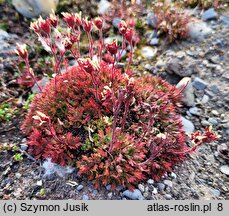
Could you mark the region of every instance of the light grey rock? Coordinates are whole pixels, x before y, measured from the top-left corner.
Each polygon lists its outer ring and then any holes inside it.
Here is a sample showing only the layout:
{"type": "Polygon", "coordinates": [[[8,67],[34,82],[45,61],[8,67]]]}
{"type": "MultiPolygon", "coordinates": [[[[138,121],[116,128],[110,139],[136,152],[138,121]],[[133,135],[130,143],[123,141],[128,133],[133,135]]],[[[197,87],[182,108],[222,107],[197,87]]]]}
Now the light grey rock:
{"type": "Polygon", "coordinates": [[[107,185],[106,187],[107,191],[111,191],[111,185],[107,185]]]}
{"type": "Polygon", "coordinates": [[[171,172],[170,176],[174,179],[178,178],[177,177],[177,175],[173,172],[171,172]]]}
{"type": "Polygon", "coordinates": [[[0,40],[8,39],[10,36],[7,32],[1,29],[0,30],[0,40]]]}
{"type": "Polygon", "coordinates": [[[109,193],[108,193],[107,197],[108,195],[108,199],[111,199],[113,195],[113,193],[111,192],[109,193]]]}
{"type": "Polygon", "coordinates": [[[200,41],[206,38],[211,34],[212,34],[212,29],[210,27],[209,28],[205,22],[194,22],[196,23],[190,22],[187,26],[188,30],[188,33],[191,38],[196,40],[200,41]]]}
{"type": "Polygon", "coordinates": [[[99,4],[98,5],[98,14],[102,14],[101,15],[105,14],[111,5],[111,3],[109,1],[105,0],[101,0],[99,4]]]}
{"type": "Polygon", "coordinates": [[[89,200],[89,199],[88,195],[83,195],[82,200],[89,200]]]}
{"type": "Polygon", "coordinates": [[[189,110],[189,112],[193,115],[200,116],[202,114],[202,110],[199,108],[195,107],[191,107],[189,110]]]}
{"type": "Polygon", "coordinates": [[[123,190],[124,189],[122,185],[118,185],[115,190],[119,192],[123,190]]]}
{"type": "Polygon", "coordinates": [[[115,28],[119,28],[119,25],[121,21],[121,18],[117,17],[116,17],[112,20],[112,24],[115,28]]]}
{"type": "Polygon", "coordinates": [[[77,190],[80,191],[85,187],[83,185],[79,185],[78,187],[77,185],[77,190]]]}
{"type": "Polygon", "coordinates": [[[229,17],[222,16],[221,19],[223,25],[227,28],[229,28],[229,17]]]}
{"type": "Polygon", "coordinates": [[[220,171],[225,174],[228,175],[229,175],[229,166],[228,165],[224,165],[220,167],[220,171]]]}
{"type": "Polygon", "coordinates": [[[157,28],[158,22],[157,18],[154,13],[148,13],[146,22],[147,24],[148,25],[153,28],[157,28]]]}
{"type": "Polygon", "coordinates": [[[166,66],[165,68],[166,72],[170,73],[171,74],[176,74],[181,77],[188,77],[192,75],[194,73],[196,73],[197,69],[198,61],[188,56],[183,57],[182,61],[180,58],[180,54],[178,53],[173,56],[169,57],[167,61],[166,62],[166,66]]]}
{"type": "Polygon", "coordinates": [[[177,88],[181,88],[185,86],[186,86],[182,93],[183,94],[182,101],[186,106],[190,106],[189,107],[194,105],[195,103],[194,92],[193,87],[191,82],[191,78],[187,77],[184,77],[176,86],[177,88]]]}
{"type": "Polygon", "coordinates": [[[145,46],[147,47],[143,47],[141,51],[142,56],[148,60],[152,60],[156,55],[157,53],[157,49],[155,48],[151,48],[153,47],[145,46]]]}
{"type": "Polygon", "coordinates": [[[164,191],[165,187],[166,186],[162,183],[157,183],[157,187],[159,191],[164,191]]]}
{"type": "Polygon", "coordinates": [[[216,189],[212,189],[210,190],[212,194],[216,197],[219,197],[220,195],[220,191],[216,189]]]}
{"type": "Polygon", "coordinates": [[[218,125],[218,120],[215,118],[210,117],[208,120],[208,122],[212,125],[218,125]]]}
{"type": "Polygon", "coordinates": [[[53,9],[55,12],[56,8],[57,4],[58,4],[59,0],[13,0],[12,3],[13,5],[19,13],[28,18],[32,18],[36,17],[40,15],[44,16],[48,16],[52,11],[53,9]]]}
{"type": "Polygon", "coordinates": [[[20,179],[22,175],[21,173],[15,173],[15,177],[18,179],[20,179]]]}
{"type": "Polygon", "coordinates": [[[181,116],[181,121],[183,126],[182,129],[188,134],[192,133],[193,132],[195,128],[192,122],[181,116]]]}
{"type": "Polygon", "coordinates": [[[209,96],[208,95],[204,95],[202,98],[201,103],[204,104],[208,103],[209,99],[209,96]]]}
{"type": "Polygon", "coordinates": [[[147,183],[151,185],[152,184],[154,184],[154,180],[153,179],[149,179],[148,178],[147,183]]]}
{"type": "MultiPolygon", "coordinates": [[[[49,81],[49,79],[50,78],[44,77],[36,83],[38,83],[38,84],[41,88],[42,89],[46,86],[49,81]]],[[[34,86],[32,88],[32,92],[35,93],[39,93],[40,91],[37,85],[35,83],[34,86]]]]}
{"type": "Polygon", "coordinates": [[[150,45],[154,45],[152,46],[157,45],[159,44],[159,39],[157,38],[152,38],[150,41],[150,45]]]}
{"type": "Polygon", "coordinates": [[[123,193],[123,197],[124,196],[132,200],[143,200],[144,198],[140,190],[136,189],[133,191],[134,192],[127,190],[126,189],[123,193]]]}
{"type": "Polygon", "coordinates": [[[202,15],[202,19],[205,21],[212,20],[212,19],[216,19],[218,15],[214,8],[209,8],[209,9],[205,11],[202,15]]]}
{"type": "Polygon", "coordinates": [[[146,190],[145,189],[144,185],[140,184],[138,184],[138,188],[142,193],[146,190]]]}
{"type": "Polygon", "coordinates": [[[42,180],[38,180],[37,182],[37,186],[42,186],[43,184],[42,180]]]}
{"type": "Polygon", "coordinates": [[[155,195],[159,192],[158,191],[157,188],[154,187],[152,191],[152,194],[155,195]]]}
{"type": "Polygon", "coordinates": [[[24,143],[22,144],[20,144],[20,149],[24,151],[26,151],[28,149],[28,145],[24,143]]]}
{"type": "Polygon", "coordinates": [[[164,180],[163,183],[167,186],[172,188],[173,186],[173,185],[172,181],[168,180],[164,180]]]}
{"type": "Polygon", "coordinates": [[[201,123],[204,127],[210,126],[210,123],[208,121],[204,120],[202,120],[201,123]]]}
{"type": "Polygon", "coordinates": [[[172,198],[173,197],[169,194],[165,194],[165,199],[167,200],[171,200],[172,198]]]}
{"type": "Polygon", "coordinates": [[[196,77],[193,82],[192,84],[194,88],[196,88],[198,90],[204,90],[207,86],[208,84],[203,80],[198,77],[196,77]]]}

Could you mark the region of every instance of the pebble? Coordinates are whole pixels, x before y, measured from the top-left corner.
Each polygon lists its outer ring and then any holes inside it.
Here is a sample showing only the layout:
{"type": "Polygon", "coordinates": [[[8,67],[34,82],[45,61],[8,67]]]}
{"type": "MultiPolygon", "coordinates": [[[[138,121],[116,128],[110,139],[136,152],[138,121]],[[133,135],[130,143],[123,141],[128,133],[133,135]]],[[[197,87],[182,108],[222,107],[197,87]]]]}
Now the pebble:
{"type": "Polygon", "coordinates": [[[111,185],[107,185],[106,188],[108,191],[111,191],[111,185]]]}
{"type": "Polygon", "coordinates": [[[40,15],[44,16],[48,16],[52,11],[53,10],[55,11],[58,4],[59,0],[32,0],[34,1],[28,0],[13,0],[12,3],[13,5],[19,13],[28,18],[32,18],[36,17],[40,15]]]}
{"type": "Polygon", "coordinates": [[[210,88],[211,91],[216,94],[219,93],[220,90],[219,90],[218,86],[214,85],[213,84],[210,88]]]}
{"type": "Polygon", "coordinates": [[[150,12],[152,13],[148,13],[146,22],[147,24],[148,25],[152,27],[153,28],[157,28],[158,22],[157,18],[154,13],[150,12]]]}
{"type": "Polygon", "coordinates": [[[154,184],[154,180],[152,179],[148,179],[147,182],[149,184],[154,184]]]}
{"type": "Polygon", "coordinates": [[[157,38],[152,38],[150,41],[150,45],[154,45],[152,46],[157,45],[159,44],[159,39],[157,38]]]}
{"type": "Polygon", "coordinates": [[[202,20],[206,21],[214,19],[216,19],[218,15],[214,8],[209,8],[209,9],[205,11],[202,15],[202,20]]]}
{"type": "Polygon", "coordinates": [[[192,84],[193,86],[194,87],[198,90],[204,90],[206,88],[208,84],[203,80],[198,77],[196,77],[193,82],[192,84]]]}
{"type": "Polygon", "coordinates": [[[193,106],[195,102],[194,93],[193,87],[191,82],[191,78],[187,77],[185,77],[180,80],[180,81],[176,86],[176,88],[181,88],[185,86],[186,84],[186,86],[182,93],[183,94],[182,101],[185,105],[191,107],[189,106],[193,106]]]}
{"type": "Polygon", "coordinates": [[[80,191],[85,187],[83,185],[79,185],[77,188],[78,191],[80,191]]]}
{"type": "Polygon", "coordinates": [[[82,200],[89,200],[89,199],[88,195],[83,195],[82,200]]]}
{"type": "Polygon", "coordinates": [[[216,189],[211,189],[211,193],[216,197],[219,197],[220,195],[220,191],[216,189]]]}
{"type": "Polygon", "coordinates": [[[209,99],[209,96],[208,95],[204,95],[202,98],[201,103],[205,104],[208,103],[209,99]]]}
{"type": "Polygon", "coordinates": [[[122,185],[118,185],[115,190],[119,192],[123,190],[124,189],[122,185]]]}
{"type": "Polygon", "coordinates": [[[173,185],[172,181],[168,180],[164,180],[163,183],[167,186],[172,188],[173,186],[173,185]]]}
{"type": "Polygon", "coordinates": [[[167,200],[171,200],[172,198],[173,197],[169,194],[165,194],[165,199],[167,200]]]}
{"type": "Polygon", "coordinates": [[[123,197],[124,196],[132,200],[143,200],[144,198],[140,190],[136,189],[133,191],[133,192],[129,190],[125,190],[123,193],[123,197]]]}
{"type": "Polygon", "coordinates": [[[151,60],[155,57],[157,53],[157,49],[147,46],[145,47],[143,47],[141,52],[143,57],[147,59],[147,60],[151,60]]]}
{"type": "Polygon", "coordinates": [[[211,34],[212,34],[212,29],[210,27],[209,28],[205,22],[196,22],[194,23],[190,22],[187,26],[188,30],[188,33],[190,37],[191,38],[199,41],[203,40],[211,34]]]}
{"type": "Polygon", "coordinates": [[[42,180],[38,180],[37,182],[37,186],[42,186],[43,182],[42,184],[42,180]]]}
{"type": "Polygon", "coordinates": [[[119,28],[119,23],[120,25],[121,19],[119,17],[115,17],[112,21],[112,24],[115,28],[119,28]]]}
{"type": "Polygon", "coordinates": [[[144,185],[140,184],[138,184],[138,188],[142,193],[146,190],[145,189],[144,185]]]}
{"type": "Polygon", "coordinates": [[[195,107],[191,107],[189,110],[189,112],[193,115],[200,116],[202,112],[203,111],[199,108],[195,107]]]}
{"type": "Polygon", "coordinates": [[[177,175],[173,172],[171,172],[170,176],[174,179],[178,178],[177,177],[177,175]]]}
{"type": "Polygon", "coordinates": [[[158,192],[157,188],[154,187],[152,193],[154,195],[156,195],[158,192]]]}
{"type": "Polygon", "coordinates": [[[211,116],[208,120],[208,122],[212,125],[218,125],[218,120],[215,118],[211,118],[211,116]]]}
{"type": "Polygon", "coordinates": [[[9,34],[5,31],[1,29],[0,30],[0,40],[4,40],[9,38],[9,34]]]}
{"type": "Polygon", "coordinates": [[[109,200],[110,199],[111,199],[113,195],[113,193],[111,192],[107,194],[109,200]]]}
{"type": "Polygon", "coordinates": [[[98,14],[102,14],[101,15],[105,14],[111,5],[111,3],[109,1],[105,0],[101,0],[98,5],[98,14]]]}
{"type": "Polygon", "coordinates": [[[19,173],[15,173],[15,177],[18,179],[21,179],[19,178],[23,175],[19,173]]]}
{"type": "Polygon", "coordinates": [[[204,120],[201,121],[202,126],[206,127],[211,125],[210,124],[208,121],[204,120]]]}
{"type": "Polygon", "coordinates": [[[160,191],[164,191],[165,187],[166,186],[162,183],[157,183],[158,190],[160,191]]]}
{"type": "Polygon", "coordinates": [[[28,145],[26,144],[20,144],[20,149],[24,151],[26,151],[28,149],[28,145]]]}
{"type": "Polygon", "coordinates": [[[223,24],[226,28],[229,28],[229,17],[222,16],[221,19],[221,20],[223,24]]]}
{"type": "Polygon", "coordinates": [[[229,175],[229,166],[228,165],[224,165],[220,167],[220,171],[225,174],[228,175],[229,175]]]}
{"type": "Polygon", "coordinates": [[[188,120],[182,116],[181,117],[181,121],[183,126],[182,129],[188,134],[192,133],[193,132],[195,128],[192,122],[188,120]]]}

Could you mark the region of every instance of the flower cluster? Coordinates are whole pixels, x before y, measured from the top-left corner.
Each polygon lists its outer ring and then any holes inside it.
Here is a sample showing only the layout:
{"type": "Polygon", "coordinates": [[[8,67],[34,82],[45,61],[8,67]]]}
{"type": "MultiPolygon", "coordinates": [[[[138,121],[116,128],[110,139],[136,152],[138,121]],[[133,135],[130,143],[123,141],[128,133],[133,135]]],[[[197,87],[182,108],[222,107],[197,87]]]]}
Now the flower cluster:
{"type": "MultiPolygon", "coordinates": [[[[63,17],[67,25],[66,31],[59,32],[57,29],[58,25],[58,18],[52,15],[46,20],[40,19],[31,25],[46,49],[53,55],[55,77],[34,98],[22,127],[24,132],[28,137],[29,152],[39,159],[52,158],[52,161],[62,165],[69,164],[76,164],[80,174],[87,176],[97,186],[111,184],[113,189],[120,184],[131,189],[140,181],[150,176],[158,181],[164,173],[171,170],[172,166],[184,160],[187,154],[195,150],[195,148],[204,142],[209,142],[215,139],[216,135],[210,130],[206,130],[201,139],[199,133],[191,136],[195,146],[190,149],[186,144],[187,138],[183,130],[178,110],[182,90],[176,88],[159,78],[150,76],[136,77],[130,69],[135,35],[133,28],[122,21],[119,26],[119,31],[122,36],[122,45],[118,44],[116,40],[108,44],[103,44],[103,19],[99,18],[92,20],[81,18],[80,14],[63,13],[63,17]],[[126,49],[128,44],[130,48],[129,57],[126,69],[121,70],[117,65],[122,51],[126,49]],[[82,30],[88,39],[88,52],[85,56],[81,56],[80,41],[82,30]],[[76,60],[76,66],[70,68],[66,58],[70,56],[76,60]],[[97,34],[97,44],[96,39],[91,37],[94,29],[97,34]],[[66,69],[64,73],[60,70],[63,63],[66,69]],[[105,61],[107,54],[113,61],[105,61]]],[[[29,65],[27,52],[24,46],[19,46],[16,53],[29,65]]]]}

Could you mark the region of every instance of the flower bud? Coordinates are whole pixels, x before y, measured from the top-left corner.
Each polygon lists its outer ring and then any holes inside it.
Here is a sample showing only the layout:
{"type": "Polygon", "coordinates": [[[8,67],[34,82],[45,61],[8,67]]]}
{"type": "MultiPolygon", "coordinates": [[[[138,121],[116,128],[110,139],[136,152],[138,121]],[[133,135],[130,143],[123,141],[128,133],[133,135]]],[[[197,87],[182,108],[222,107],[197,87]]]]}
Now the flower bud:
{"type": "Polygon", "coordinates": [[[74,15],[69,13],[65,13],[63,12],[62,14],[64,17],[65,22],[67,23],[69,27],[74,28],[75,22],[75,16],[74,15]]]}
{"type": "Polygon", "coordinates": [[[127,28],[125,33],[124,36],[129,43],[132,41],[134,32],[133,29],[127,28]]]}
{"type": "Polygon", "coordinates": [[[125,21],[122,20],[119,25],[119,31],[121,34],[125,34],[127,29],[127,25],[125,21]]]}
{"type": "Polygon", "coordinates": [[[81,13],[75,13],[74,16],[74,20],[76,25],[79,26],[81,25],[81,13]]]}
{"type": "Polygon", "coordinates": [[[28,57],[28,53],[26,48],[26,44],[21,45],[17,44],[16,51],[15,51],[17,55],[18,55],[24,60],[26,60],[28,57]]]}
{"type": "Polygon", "coordinates": [[[115,55],[117,52],[119,47],[117,41],[118,40],[114,40],[114,41],[106,45],[106,47],[107,51],[112,55],[115,55]]]}
{"type": "Polygon", "coordinates": [[[96,27],[100,30],[103,28],[103,19],[99,17],[98,17],[94,19],[94,23],[96,27]]]}
{"type": "Polygon", "coordinates": [[[92,29],[92,21],[87,19],[88,18],[83,19],[82,21],[84,32],[85,30],[88,34],[92,29]]]}
{"type": "Polygon", "coordinates": [[[50,35],[51,30],[50,25],[50,21],[48,20],[44,20],[41,16],[38,20],[38,22],[40,29],[48,35],[50,35]]]}
{"type": "Polygon", "coordinates": [[[55,29],[57,27],[58,23],[58,19],[56,15],[54,14],[50,14],[50,15],[49,19],[51,24],[55,29]]]}
{"type": "Polygon", "coordinates": [[[30,27],[30,29],[39,34],[40,32],[40,28],[37,21],[33,22],[31,22],[30,27]]]}

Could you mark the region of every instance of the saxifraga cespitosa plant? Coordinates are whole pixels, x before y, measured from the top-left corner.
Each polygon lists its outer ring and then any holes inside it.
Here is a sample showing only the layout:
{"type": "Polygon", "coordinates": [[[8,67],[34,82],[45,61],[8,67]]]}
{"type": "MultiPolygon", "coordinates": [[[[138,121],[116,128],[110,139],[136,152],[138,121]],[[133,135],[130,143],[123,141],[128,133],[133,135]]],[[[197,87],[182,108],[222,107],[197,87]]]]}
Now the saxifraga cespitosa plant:
{"type": "Polygon", "coordinates": [[[152,20],[154,23],[159,35],[165,35],[165,36],[170,44],[171,43],[177,40],[182,39],[186,39],[188,36],[188,31],[187,24],[188,24],[190,20],[190,16],[181,9],[176,3],[172,4],[167,3],[166,1],[161,1],[163,2],[158,2],[154,4],[154,12],[157,18],[156,20],[152,20]]]}
{"type": "MultiPolygon", "coordinates": [[[[172,86],[158,77],[146,76],[136,78],[130,69],[133,47],[134,29],[130,28],[123,20],[120,24],[119,29],[123,43],[119,47],[117,40],[105,45],[103,41],[103,21],[100,17],[93,20],[81,18],[80,14],[74,14],[64,13],[63,15],[68,27],[66,31],[58,31],[58,19],[54,14],[45,20],[41,18],[31,24],[31,28],[35,31],[43,45],[54,57],[54,68],[55,76],[43,89],[39,86],[40,92],[34,98],[22,128],[24,132],[28,137],[29,152],[38,159],[52,158],[52,161],[62,165],[69,164],[76,164],[80,174],[84,175],[94,182],[97,188],[101,185],[111,184],[113,190],[118,185],[127,186],[131,191],[138,182],[149,176],[158,181],[162,175],[171,170],[172,166],[185,159],[188,153],[192,152],[200,145],[205,142],[209,142],[216,139],[217,135],[208,128],[201,134],[197,132],[191,135],[190,139],[193,143],[193,147],[187,148],[187,138],[183,130],[178,110],[178,106],[180,99],[181,91],[172,86]],[[123,71],[117,67],[122,51],[126,49],[127,45],[131,46],[127,66],[123,71]],[[88,56],[82,57],[80,50],[80,39],[83,33],[88,36],[88,56]],[[77,65],[70,68],[65,57],[71,55],[75,58],[77,65]],[[66,67],[65,73],[60,69],[63,61],[66,67]],[[98,39],[92,38],[92,32],[97,34],[98,39]]],[[[18,45],[17,52],[26,64],[27,71],[39,87],[34,74],[29,64],[28,53],[25,47],[18,45]]]]}

